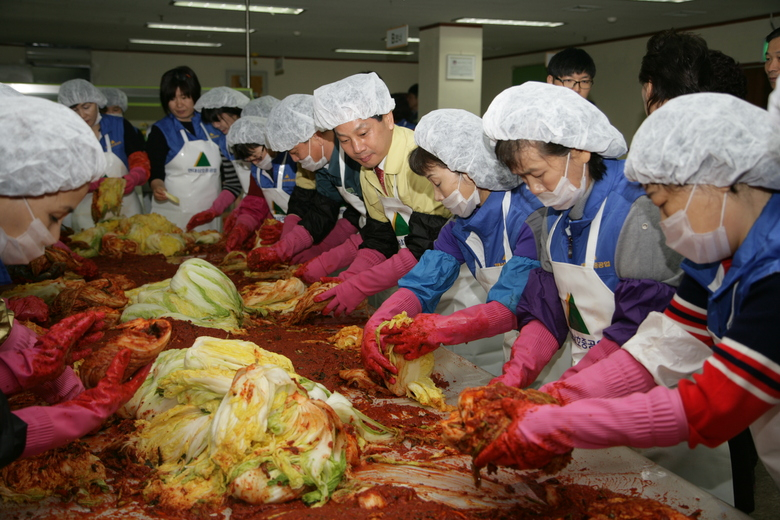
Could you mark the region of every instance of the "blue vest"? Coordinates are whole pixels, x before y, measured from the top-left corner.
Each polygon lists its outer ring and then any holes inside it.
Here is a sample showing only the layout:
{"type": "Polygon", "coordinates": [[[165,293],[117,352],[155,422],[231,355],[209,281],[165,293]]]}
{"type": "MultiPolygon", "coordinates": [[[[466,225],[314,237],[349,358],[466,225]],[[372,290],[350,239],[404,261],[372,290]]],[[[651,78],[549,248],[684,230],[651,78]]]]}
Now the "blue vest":
{"type": "MultiPolygon", "coordinates": [[[[195,112],[192,118],[192,122],[195,133],[194,137],[182,124],[182,123],[171,114],[153,124],[162,131],[166,139],[169,149],[166,159],[166,164],[172,160],[177,155],[184,145],[184,141],[179,131],[184,129],[190,139],[206,140],[211,136],[205,133],[201,125],[202,120],[199,113],[195,112]]],[[[209,130],[211,125],[204,124],[208,133],[216,135],[217,133],[215,129],[209,130]]]]}
{"type": "Polygon", "coordinates": [[[5,266],[1,260],[0,262],[0,286],[11,284],[12,280],[5,266]]]}
{"type": "Polygon", "coordinates": [[[620,233],[633,203],[640,197],[646,194],[639,183],[628,181],[623,174],[624,161],[616,160],[604,160],[607,169],[603,178],[594,184],[585,206],[582,219],[571,221],[568,217],[570,210],[556,211],[549,207],[546,220],[549,231],[562,213],[563,215],[556,228],[550,243],[550,253],[553,261],[578,265],[584,264],[587,244],[591,223],[598,212],[605,198],[607,199],[603,214],[596,250],[596,257],[594,267],[597,274],[607,287],[614,292],[619,282],[615,269],[615,253],[620,233]],[[569,226],[572,239],[572,258],[569,258],[569,238],[565,232],[569,226]]]}
{"type": "Polygon", "coordinates": [[[725,335],[733,318],[739,314],[743,303],[753,284],[768,276],[780,271],[780,194],[774,193],[745,239],[733,256],[731,266],[724,277],[720,261],[709,264],[697,264],[687,259],[682,262],[682,270],[708,291],[707,322],[708,329],[720,339],[725,335]],[[719,285],[716,280],[722,277],[722,281],[719,285]]]}
{"type": "Polygon", "coordinates": [[[127,155],[125,150],[124,133],[124,118],[119,116],[103,114],[100,123],[100,143],[104,152],[107,152],[104,135],[108,134],[110,139],[112,152],[123,162],[126,168],[129,168],[127,155]]]}
{"type": "Polygon", "coordinates": [[[235,156],[229,151],[228,146],[226,140],[226,135],[212,126],[211,124],[203,123],[207,131],[212,140],[217,143],[223,156],[231,161],[235,160],[235,156]]]}
{"type": "Polygon", "coordinates": [[[282,186],[283,191],[291,195],[295,186],[295,181],[297,173],[297,168],[296,164],[288,154],[287,151],[282,153],[278,153],[272,161],[272,167],[271,174],[273,181],[261,173],[259,168],[253,164],[251,166],[251,177],[259,188],[264,189],[275,189],[278,178],[280,166],[284,163],[282,186]]]}

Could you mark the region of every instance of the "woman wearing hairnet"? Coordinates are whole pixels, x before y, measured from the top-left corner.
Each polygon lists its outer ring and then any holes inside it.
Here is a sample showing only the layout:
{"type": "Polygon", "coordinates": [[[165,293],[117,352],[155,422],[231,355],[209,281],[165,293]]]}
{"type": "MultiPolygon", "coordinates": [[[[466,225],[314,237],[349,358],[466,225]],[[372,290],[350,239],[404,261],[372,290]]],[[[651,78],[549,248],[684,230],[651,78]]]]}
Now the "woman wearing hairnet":
{"type": "MultiPolygon", "coordinates": [[[[435,197],[458,218],[447,223],[441,230],[432,250],[425,251],[416,266],[398,282],[399,290],[389,297],[367,323],[363,337],[362,356],[368,369],[382,374],[384,368],[392,374],[398,371],[382,354],[376,341],[375,330],[379,324],[404,311],[411,317],[420,317],[421,312],[439,312],[425,315],[432,325],[429,332],[452,336],[456,341],[439,341],[449,345],[457,343],[459,326],[465,316],[469,317],[482,313],[488,318],[482,333],[486,340],[478,343],[472,342],[452,349],[492,373],[499,373],[505,359],[500,341],[491,337],[516,328],[514,311],[524,286],[522,273],[540,265],[536,260],[524,259],[510,264],[521,227],[529,214],[542,205],[521,181],[499,162],[482,130],[482,119],[466,110],[440,109],[425,115],[418,124],[414,136],[418,146],[408,160],[413,171],[433,184],[435,197]],[[500,276],[510,278],[509,291],[491,291],[500,276]],[[468,279],[458,280],[464,263],[469,268],[468,279]],[[487,299],[490,303],[484,308],[477,306],[487,299]],[[490,319],[495,314],[507,319],[490,319]],[[440,315],[453,310],[461,311],[446,315],[440,315]]],[[[395,352],[412,360],[431,351],[428,346],[392,340],[395,352]]]]}
{"type": "Polygon", "coordinates": [[[636,133],[626,165],[626,177],[642,183],[654,204],[659,207],[667,244],[687,258],[682,264],[685,275],[665,312],[652,312],[622,349],[549,389],[566,403],[563,407],[540,407],[527,411],[479,455],[476,464],[516,465],[514,454],[531,445],[542,446],[551,453],[560,453],[572,447],[597,448],[620,445],[637,447],[672,446],[684,440],[690,445],[717,446],[750,426],[759,455],[776,482],[780,483],[780,425],[777,406],[780,401],[780,356],[774,340],[778,314],[776,300],[780,288],[780,159],[770,140],[777,144],[780,126],[772,126],[768,113],[731,95],[702,93],[675,97],[648,117],[636,133]],[[604,391],[603,367],[634,375],[621,393],[604,391]]]}
{"type": "MultiPolygon", "coordinates": [[[[121,215],[127,217],[142,213],[141,201],[134,189],[146,183],[150,175],[150,165],[149,158],[144,150],[145,144],[132,125],[121,116],[105,114],[101,115],[98,109],[106,106],[106,98],[99,89],[86,80],[76,79],[64,82],[59,88],[58,101],[76,112],[93,131],[99,141],[106,155],[106,168],[103,177],[122,177],[126,180],[121,215]]],[[[101,179],[90,185],[90,192],[73,212],[71,223],[76,231],[95,226],[91,212],[92,194],[98,188],[101,179]]]]}
{"type": "MultiPolygon", "coordinates": [[[[20,457],[29,457],[69,442],[93,430],[130,398],[144,380],[150,367],[141,370],[127,384],[121,382],[131,357],[128,349],[117,354],[106,375],[95,388],[85,391],[81,382],[68,365],[89,353],[83,344],[100,339],[104,316],[101,312],[87,312],[74,315],[52,326],[46,334],[40,337],[14,319],[13,302],[0,301],[0,467],[20,457]],[[54,406],[33,406],[10,412],[6,396],[31,389],[54,406]]],[[[73,111],[50,101],[22,96],[6,97],[0,98],[0,117],[5,123],[0,130],[0,240],[0,285],[11,283],[4,265],[24,264],[43,254],[45,246],[52,244],[59,238],[61,222],[79,203],[88,192],[89,184],[104,175],[106,164],[104,154],[93,133],[73,111]]]]}
{"type": "Polygon", "coordinates": [[[104,87],[100,89],[106,99],[105,114],[108,114],[123,117],[128,108],[128,99],[126,94],[118,88],[110,87],[104,87]]]}
{"type": "Polygon", "coordinates": [[[241,185],[232,163],[222,155],[218,142],[221,133],[203,121],[194,106],[200,97],[200,84],[193,70],[183,65],[166,72],[161,78],[160,99],[166,117],[155,123],[148,132],[147,149],[151,163],[151,186],[153,193],[151,212],[160,214],[182,229],[188,228],[191,220],[198,214],[203,223],[193,222],[198,230],[222,228],[220,216],[241,192],[241,185]]]}
{"type": "Polygon", "coordinates": [[[271,110],[265,130],[267,145],[274,151],[287,151],[298,163],[299,167],[295,190],[290,200],[289,216],[285,220],[283,237],[269,248],[257,248],[248,255],[247,260],[250,268],[260,268],[282,262],[298,263],[307,262],[297,275],[310,283],[349,263],[356,255],[359,237],[357,233],[365,214],[359,180],[359,165],[345,156],[336,142],[333,131],[317,131],[314,124],[313,95],[294,94],[287,97],[271,110]],[[324,256],[318,256],[329,251],[328,257],[335,263],[328,269],[315,269],[314,264],[329,264],[324,256]],[[309,185],[314,188],[309,196],[309,185]]]}

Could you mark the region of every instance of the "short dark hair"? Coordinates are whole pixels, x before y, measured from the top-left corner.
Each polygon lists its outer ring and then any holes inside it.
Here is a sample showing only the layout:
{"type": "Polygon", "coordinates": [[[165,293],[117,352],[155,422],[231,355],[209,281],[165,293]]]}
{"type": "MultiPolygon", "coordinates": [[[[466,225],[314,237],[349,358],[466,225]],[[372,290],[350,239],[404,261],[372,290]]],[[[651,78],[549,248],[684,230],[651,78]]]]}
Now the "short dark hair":
{"type": "Polygon", "coordinates": [[[204,122],[210,123],[219,122],[221,114],[225,113],[234,115],[240,118],[241,117],[242,109],[237,107],[222,107],[218,108],[205,108],[201,110],[201,117],[204,122]]]}
{"type": "Polygon", "coordinates": [[[768,43],[775,39],[776,38],[780,37],[780,28],[776,28],[778,29],[775,29],[766,36],[765,42],[768,43]]]}
{"type": "MultiPolygon", "coordinates": [[[[495,152],[498,160],[509,168],[513,172],[520,171],[523,169],[520,157],[523,150],[531,147],[535,147],[543,157],[552,156],[565,157],[571,152],[572,148],[557,144],[530,140],[520,139],[518,140],[502,140],[498,141],[495,148],[495,152]]],[[[602,179],[606,171],[606,167],[603,157],[597,153],[591,152],[591,156],[588,163],[590,177],[596,182],[602,179]]]]}
{"type": "Polygon", "coordinates": [[[168,103],[175,98],[177,87],[183,95],[191,98],[196,103],[201,94],[201,87],[196,74],[189,66],[179,66],[164,73],[161,79],[160,88],[160,99],[163,110],[166,114],[170,113],[168,103]]]}
{"type": "Polygon", "coordinates": [[[409,87],[407,94],[413,94],[414,96],[418,96],[418,84],[416,83],[409,87]]]}
{"type": "Polygon", "coordinates": [[[596,67],[594,62],[590,55],[584,50],[577,48],[566,48],[553,56],[548,63],[547,70],[548,74],[556,78],[573,74],[588,74],[593,79],[596,74],[596,67]]]}
{"type": "Polygon", "coordinates": [[[425,176],[432,168],[437,166],[447,169],[447,166],[437,157],[421,147],[416,147],[411,153],[408,160],[409,165],[413,172],[421,176],[425,176]]]}
{"type": "Polygon", "coordinates": [[[391,95],[395,102],[395,106],[393,110],[393,116],[395,123],[404,120],[411,121],[413,117],[411,109],[408,102],[406,93],[395,93],[391,95]]]}
{"type": "Polygon", "coordinates": [[[706,91],[712,81],[712,69],[709,57],[709,50],[704,39],[691,33],[666,30],[651,37],[647,43],[647,51],[642,60],[639,76],[640,84],[652,83],[652,94],[648,97],[646,106],[648,113],[650,106],[660,104],[673,98],[686,94],[706,91]]]}
{"type": "Polygon", "coordinates": [[[245,160],[249,157],[253,155],[257,147],[265,146],[258,143],[237,143],[231,147],[231,150],[236,159],[241,160],[245,160]]]}
{"type": "Polygon", "coordinates": [[[742,99],[746,99],[747,95],[747,77],[742,68],[733,58],[717,50],[709,50],[709,57],[712,70],[712,82],[707,90],[711,92],[716,92],[730,94],[742,99]]]}

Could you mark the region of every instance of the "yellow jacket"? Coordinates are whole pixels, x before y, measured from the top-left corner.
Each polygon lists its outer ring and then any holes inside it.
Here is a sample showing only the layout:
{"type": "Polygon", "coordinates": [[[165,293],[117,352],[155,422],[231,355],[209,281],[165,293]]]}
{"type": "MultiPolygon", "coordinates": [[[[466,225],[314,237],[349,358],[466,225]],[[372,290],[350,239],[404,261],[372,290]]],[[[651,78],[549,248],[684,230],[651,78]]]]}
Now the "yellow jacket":
{"type": "Polygon", "coordinates": [[[298,164],[297,169],[297,173],[295,181],[296,186],[305,189],[312,190],[316,189],[315,173],[309,171],[304,168],[298,164]]]}

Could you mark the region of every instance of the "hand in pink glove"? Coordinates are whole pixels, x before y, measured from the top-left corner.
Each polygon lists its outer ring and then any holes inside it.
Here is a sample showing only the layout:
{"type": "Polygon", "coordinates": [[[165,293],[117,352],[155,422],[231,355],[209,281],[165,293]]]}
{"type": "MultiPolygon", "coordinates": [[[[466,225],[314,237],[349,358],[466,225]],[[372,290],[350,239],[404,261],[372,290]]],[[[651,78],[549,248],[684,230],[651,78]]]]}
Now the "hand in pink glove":
{"type": "MultiPolygon", "coordinates": [[[[362,242],[362,237],[358,234],[358,230],[346,219],[341,218],[337,221],[334,227],[319,244],[313,245],[307,249],[293,256],[290,263],[304,263],[326,252],[328,252],[342,245],[349,240],[355,243],[356,252],[358,247],[362,242]],[[352,237],[359,237],[358,242],[352,237]]],[[[340,268],[347,266],[353,261],[351,260],[345,264],[338,267],[340,268]]],[[[287,224],[287,220],[285,220],[285,229],[287,224]]],[[[285,236],[284,231],[282,236],[285,236]]]]}
{"type": "Polygon", "coordinates": [[[564,372],[558,380],[564,380],[576,374],[594,364],[606,358],[614,352],[618,351],[622,347],[607,337],[603,337],[594,347],[590,349],[582,359],[575,365],[564,372]]]}
{"type": "Polygon", "coordinates": [[[270,247],[259,247],[250,252],[247,258],[248,265],[251,270],[261,271],[267,270],[276,265],[289,262],[294,254],[312,245],[312,238],[308,231],[302,226],[297,226],[278,242],[270,247]]]}
{"type": "Polygon", "coordinates": [[[503,374],[493,379],[490,384],[501,382],[506,385],[521,388],[525,388],[534,382],[540,373],[555,354],[559,348],[558,342],[553,334],[538,320],[532,320],[521,329],[520,334],[512,346],[511,358],[503,367],[503,374]]]}
{"type": "Polygon", "coordinates": [[[283,223],[283,227],[281,235],[282,239],[284,237],[294,229],[298,226],[299,222],[302,220],[301,217],[295,214],[286,215],[283,223]]]}
{"type": "Polygon", "coordinates": [[[321,313],[325,315],[332,314],[337,317],[349,314],[354,311],[361,302],[366,299],[368,295],[364,292],[360,286],[347,282],[343,282],[335,287],[319,295],[314,298],[316,302],[321,302],[332,299],[321,313]]]}
{"type": "Polygon", "coordinates": [[[194,228],[208,223],[224,213],[230,205],[236,198],[236,195],[228,190],[222,190],[214,201],[209,209],[196,214],[191,218],[187,225],[187,231],[190,231],[194,228]]]}
{"type": "Polygon", "coordinates": [[[279,241],[281,237],[282,229],[284,225],[281,221],[273,220],[273,223],[264,224],[260,229],[259,235],[261,239],[261,245],[266,246],[272,245],[279,241]]]}
{"type": "Polygon", "coordinates": [[[133,191],[135,187],[143,185],[148,179],[148,172],[144,168],[138,167],[134,167],[129,170],[128,174],[123,176],[126,182],[124,190],[124,195],[128,195],[133,191]]]}
{"type": "Polygon", "coordinates": [[[68,443],[96,429],[121,406],[133,396],[146,378],[153,364],[142,367],[128,382],[122,383],[123,376],[131,357],[131,351],[125,348],[115,356],[104,377],[95,388],[83,392],[73,399],[54,406],[44,407],[28,407],[13,413],[28,424],[27,442],[22,457],[30,457],[45,451],[68,443]]]}
{"type": "MultiPolygon", "coordinates": [[[[419,300],[411,290],[405,288],[401,288],[391,295],[369,319],[364,329],[361,353],[363,364],[367,371],[375,373],[388,379],[392,385],[396,380],[392,375],[397,374],[397,368],[384,356],[382,348],[377,344],[376,335],[376,330],[382,322],[387,321],[406,310],[408,316],[416,316],[421,310],[421,305],[419,300]]],[[[383,344],[386,338],[382,336],[383,344]]]]}
{"type": "Polygon", "coordinates": [[[283,259],[281,259],[276,249],[273,247],[258,247],[249,252],[247,256],[247,265],[250,271],[266,271],[277,265],[284,263],[283,259]]]}
{"type": "Polygon", "coordinates": [[[100,185],[107,177],[103,177],[99,179],[90,183],[89,187],[88,192],[92,192],[97,191],[100,185]]]}
{"type": "Polygon", "coordinates": [[[544,466],[553,455],[565,453],[573,448],[597,449],[615,446],[627,446],[640,448],[673,446],[688,439],[689,429],[681,398],[678,392],[664,387],[657,387],[647,393],[636,393],[621,399],[586,399],[561,407],[554,405],[528,405],[527,403],[505,398],[503,405],[505,411],[513,420],[509,427],[494,441],[487,446],[474,460],[474,466],[480,468],[490,463],[524,469],[532,469],[544,466]]]}
{"type": "Polygon", "coordinates": [[[226,249],[228,252],[238,250],[242,250],[245,243],[252,233],[253,230],[241,223],[237,223],[227,236],[226,243],[226,249]]]}
{"type": "Polygon", "coordinates": [[[362,239],[359,234],[353,234],[343,243],[313,258],[302,265],[296,272],[296,276],[308,283],[312,283],[329,274],[348,265],[355,259],[358,252],[358,247],[362,243],[362,239]]]}
{"type": "Polygon", "coordinates": [[[230,234],[237,222],[238,214],[238,210],[233,210],[223,222],[223,232],[222,230],[224,236],[228,236],[230,234]]]}
{"type": "Polygon", "coordinates": [[[187,225],[187,230],[188,232],[199,226],[209,223],[215,219],[215,218],[220,215],[211,209],[207,209],[192,216],[187,225]]]}
{"type": "Polygon", "coordinates": [[[516,315],[500,303],[495,301],[485,304],[481,304],[464,309],[447,316],[435,314],[418,314],[410,325],[389,331],[387,335],[392,335],[392,339],[388,338],[388,342],[395,344],[394,351],[403,354],[405,359],[412,360],[436,349],[441,345],[454,345],[496,335],[513,329],[516,325],[516,315]]]}
{"type": "Polygon", "coordinates": [[[386,259],[384,255],[378,251],[370,248],[364,248],[358,250],[354,259],[346,270],[339,274],[339,278],[343,280],[347,280],[352,277],[373,267],[385,261],[386,259]]]}
{"type": "Polygon", "coordinates": [[[12,297],[7,300],[7,306],[14,314],[15,319],[22,321],[32,321],[40,325],[45,325],[49,319],[49,309],[44,300],[37,296],[30,295],[23,297],[12,297]]]}

